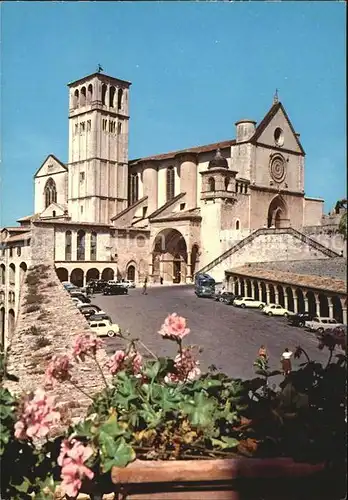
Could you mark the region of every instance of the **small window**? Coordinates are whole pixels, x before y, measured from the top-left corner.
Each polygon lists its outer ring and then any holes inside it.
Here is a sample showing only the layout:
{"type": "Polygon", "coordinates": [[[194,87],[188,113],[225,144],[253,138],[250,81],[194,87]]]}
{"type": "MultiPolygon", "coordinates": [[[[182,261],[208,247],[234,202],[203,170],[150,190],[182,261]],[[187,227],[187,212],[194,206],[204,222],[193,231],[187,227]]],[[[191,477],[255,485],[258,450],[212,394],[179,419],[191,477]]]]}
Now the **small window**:
{"type": "Polygon", "coordinates": [[[85,178],[85,172],[80,172],[80,182],[84,182],[85,178]]]}
{"type": "Polygon", "coordinates": [[[102,121],[102,127],[103,131],[106,131],[107,129],[107,121],[108,120],[104,119],[102,121]]]}
{"type": "Polygon", "coordinates": [[[53,217],[56,217],[56,211],[53,211],[52,214],[53,217]]]}
{"type": "Polygon", "coordinates": [[[215,191],[215,179],[212,177],[208,179],[208,188],[210,192],[215,191]]]}
{"type": "Polygon", "coordinates": [[[78,134],[78,125],[76,122],[75,127],[75,134],[78,134]]]}
{"type": "Polygon", "coordinates": [[[147,213],[147,207],[143,207],[142,211],[142,215],[144,219],[145,218],[147,213]]]}
{"type": "Polygon", "coordinates": [[[21,247],[17,247],[17,256],[21,256],[21,247]]]}
{"type": "Polygon", "coordinates": [[[12,257],[13,257],[13,249],[14,248],[10,247],[9,252],[9,256],[12,257]]]}
{"type": "Polygon", "coordinates": [[[118,124],[118,135],[121,135],[122,133],[122,124],[120,121],[118,124]]]}
{"type": "Polygon", "coordinates": [[[81,122],[80,125],[80,133],[83,133],[85,130],[85,122],[81,122]]]}
{"type": "Polygon", "coordinates": [[[87,131],[90,132],[91,130],[91,120],[87,120],[87,131]]]}
{"type": "Polygon", "coordinates": [[[80,209],[80,213],[83,214],[83,207],[81,204],[80,209]]]}
{"type": "Polygon", "coordinates": [[[240,222],[238,219],[235,224],[235,228],[236,230],[240,230],[240,222]]]}
{"type": "Polygon", "coordinates": [[[180,209],[181,211],[185,209],[186,204],[185,203],[181,203],[180,205],[180,209]]]}

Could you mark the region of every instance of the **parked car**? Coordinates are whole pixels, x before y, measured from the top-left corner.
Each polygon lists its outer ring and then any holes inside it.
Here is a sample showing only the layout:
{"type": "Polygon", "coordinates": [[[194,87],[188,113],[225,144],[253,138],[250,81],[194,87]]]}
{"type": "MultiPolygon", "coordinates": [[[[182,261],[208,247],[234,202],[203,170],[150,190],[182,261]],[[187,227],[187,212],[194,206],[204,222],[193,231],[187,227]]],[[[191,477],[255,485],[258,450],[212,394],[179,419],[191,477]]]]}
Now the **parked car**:
{"type": "Polygon", "coordinates": [[[136,288],[135,282],[132,280],[125,279],[123,280],[119,283],[129,289],[130,288],[136,288]]]}
{"type": "Polygon", "coordinates": [[[63,280],[62,284],[66,291],[67,289],[67,291],[74,290],[78,290],[78,287],[69,282],[64,282],[63,280]]]}
{"type": "Polygon", "coordinates": [[[118,284],[109,284],[104,288],[103,293],[105,295],[121,295],[128,294],[128,288],[125,287],[118,284]]]}
{"type": "Polygon", "coordinates": [[[119,326],[116,324],[111,323],[113,322],[106,320],[102,320],[104,321],[91,321],[90,320],[89,325],[93,332],[98,336],[107,336],[112,337],[119,334],[120,330],[119,326]]]}
{"type": "Polygon", "coordinates": [[[98,310],[94,307],[93,306],[91,307],[80,307],[79,310],[85,317],[88,321],[92,316],[99,315],[104,315],[105,317],[106,313],[104,311],[98,310]]]}
{"type": "Polygon", "coordinates": [[[76,297],[72,297],[71,299],[74,304],[78,307],[83,306],[81,305],[85,305],[85,303],[80,300],[80,299],[76,297]]]}
{"type": "Polygon", "coordinates": [[[344,325],[340,323],[335,319],[327,317],[322,317],[316,316],[310,321],[306,321],[305,324],[306,329],[313,332],[322,333],[327,330],[331,330],[337,327],[344,327],[344,325]]]}
{"type": "Polygon", "coordinates": [[[239,297],[234,299],[233,305],[239,307],[244,308],[248,307],[249,308],[256,308],[263,309],[266,304],[266,303],[263,302],[259,300],[249,297],[239,297]]]}
{"type": "Polygon", "coordinates": [[[99,293],[103,292],[104,289],[108,282],[104,280],[90,280],[87,285],[86,289],[88,290],[90,294],[99,293]]]}
{"type": "Polygon", "coordinates": [[[225,304],[232,305],[234,300],[237,297],[231,292],[223,292],[215,295],[215,300],[225,304]]]}
{"type": "Polygon", "coordinates": [[[98,313],[105,313],[99,306],[92,304],[82,304],[77,306],[81,313],[83,313],[86,311],[92,311],[93,314],[98,313]]]}
{"type": "Polygon", "coordinates": [[[71,291],[70,294],[70,296],[74,298],[78,298],[81,302],[88,304],[91,303],[91,299],[82,293],[81,292],[71,291]]]}
{"type": "Polygon", "coordinates": [[[111,317],[107,314],[103,312],[97,312],[99,313],[92,314],[88,319],[89,322],[108,321],[111,323],[112,322],[111,317]]]}
{"type": "Polygon", "coordinates": [[[213,286],[207,285],[209,286],[196,286],[195,289],[195,293],[197,297],[202,297],[213,298],[215,295],[215,290],[213,286]]]}
{"type": "Polygon", "coordinates": [[[263,313],[269,316],[282,316],[287,317],[291,315],[293,313],[281,305],[279,304],[272,304],[274,303],[266,305],[263,309],[263,313]]]}
{"type": "Polygon", "coordinates": [[[306,321],[310,321],[313,319],[313,315],[308,312],[300,312],[302,313],[298,313],[288,316],[288,321],[291,326],[304,327],[306,321]]]}

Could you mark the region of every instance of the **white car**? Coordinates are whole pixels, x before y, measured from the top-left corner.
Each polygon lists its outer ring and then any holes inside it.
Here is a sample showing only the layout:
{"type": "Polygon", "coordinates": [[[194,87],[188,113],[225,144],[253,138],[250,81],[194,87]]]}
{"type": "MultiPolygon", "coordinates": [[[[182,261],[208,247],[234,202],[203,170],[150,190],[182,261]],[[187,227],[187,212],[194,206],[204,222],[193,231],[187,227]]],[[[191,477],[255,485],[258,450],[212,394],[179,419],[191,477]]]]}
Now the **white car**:
{"type": "Polygon", "coordinates": [[[81,307],[83,305],[87,305],[86,303],[82,302],[79,298],[75,297],[71,297],[72,302],[78,307],[81,307]]]}
{"type": "Polygon", "coordinates": [[[243,297],[241,298],[236,298],[233,303],[233,305],[239,307],[244,308],[248,307],[249,308],[256,308],[263,309],[266,304],[266,303],[263,302],[259,300],[249,297],[243,297]]]}
{"type": "Polygon", "coordinates": [[[120,282],[121,285],[129,289],[130,288],[136,288],[135,282],[132,280],[128,280],[128,279],[126,280],[122,280],[122,282],[120,282]]]}
{"type": "Polygon", "coordinates": [[[263,313],[268,315],[269,316],[282,316],[287,317],[293,313],[282,306],[283,305],[277,304],[272,304],[274,303],[266,305],[263,309],[263,313]]]}
{"type": "Polygon", "coordinates": [[[313,318],[313,320],[305,322],[305,328],[309,329],[310,331],[315,332],[321,333],[325,331],[326,330],[330,330],[337,327],[343,327],[344,325],[340,323],[335,319],[327,317],[320,317],[318,316],[313,318]]]}
{"type": "Polygon", "coordinates": [[[105,336],[114,337],[114,336],[119,334],[120,333],[120,329],[118,325],[106,320],[101,320],[97,321],[93,321],[89,322],[89,325],[93,332],[98,336],[105,336]]]}

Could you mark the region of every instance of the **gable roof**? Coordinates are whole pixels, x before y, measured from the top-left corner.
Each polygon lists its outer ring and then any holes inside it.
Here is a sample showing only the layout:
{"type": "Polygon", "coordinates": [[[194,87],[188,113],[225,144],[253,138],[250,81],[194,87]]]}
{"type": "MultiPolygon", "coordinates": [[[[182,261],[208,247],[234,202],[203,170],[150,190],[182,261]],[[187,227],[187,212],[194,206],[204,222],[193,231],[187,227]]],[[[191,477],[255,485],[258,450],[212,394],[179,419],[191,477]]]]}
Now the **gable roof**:
{"type": "Polygon", "coordinates": [[[179,150],[147,157],[130,160],[129,165],[131,166],[145,161],[158,160],[163,160],[173,158],[178,155],[188,153],[196,153],[196,154],[214,151],[218,149],[223,149],[231,146],[236,143],[236,139],[229,139],[231,140],[222,141],[205,145],[179,150]]]}
{"type": "Polygon", "coordinates": [[[36,177],[39,172],[44,165],[46,163],[49,158],[53,158],[59,164],[63,167],[63,169],[67,171],[68,170],[67,166],[58,159],[55,155],[51,154],[49,154],[43,162],[37,171],[35,172],[34,177],[36,177]]]}
{"type": "Polygon", "coordinates": [[[256,128],[255,132],[249,142],[256,142],[263,132],[265,130],[279,110],[281,110],[285,117],[294,136],[298,146],[301,151],[301,153],[305,155],[305,152],[294,129],[290,120],[281,102],[276,102],[278,103],[274,103],[268,112],[256,128]]]}
{"type": "Polygon", "coordinates": [[[184,211],[174,212],[163,216],[156,216],[156,221],[160,222],[165,221],[186,220],[201,220],[202,218],[200,214],[200,209],[198,208],[195,208],[184,211]]]}
{"type": "Polygon", "coordinates": [[[152,219],[156,217],[165,210],[175,203],[184,196],[186,195],[186,192],[179,194],[167,202],[148,216],[148,219],[152,219]]]}
{"type": "Polygon", "coordinates": [[[129,206],[118,214],[117,214],[111,218],[111,221],[114,221],[121,217],[130,211],[130,210],[135,208],[148,198],[148,196],[145,196],[143,197],[131,205],[129,206]]]}

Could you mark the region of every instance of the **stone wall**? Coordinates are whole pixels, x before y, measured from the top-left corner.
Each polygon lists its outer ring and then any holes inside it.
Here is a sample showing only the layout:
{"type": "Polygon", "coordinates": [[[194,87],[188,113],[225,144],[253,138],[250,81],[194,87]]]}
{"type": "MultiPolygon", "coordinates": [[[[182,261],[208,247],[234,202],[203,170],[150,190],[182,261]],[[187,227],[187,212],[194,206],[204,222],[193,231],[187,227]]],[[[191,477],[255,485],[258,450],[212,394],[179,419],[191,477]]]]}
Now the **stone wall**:
{"type": "Polygon", "coordinates": [[[293,261],[300,260],[325,259],[326,257],[321,251],[316,249],[296,238],[291,233],[281,233],[277,234],[263,234],[255,237],[252,241],[245,245],[229,256],[219,264],[212,269],[208,271],[218,282],[224,279],[225,271],[234,268],[250,263],[255,262],[293,261]]]}
{"type": "MultiPolygon", "coordinates": [[[[8,361],[8,372],[19,376],[19,382],[6,382],[7,387],[13,392],[18,394],[24,391],[31,391],[43,384],[44,374],[47,365],[54,354],[65,354],[71,351],[75,338],[80,334],[90,332],[88,324],[71,300],[69,295],[62,286],[56,274],[53,266],[49,264],[29,268],[23,287],[21,305],[15,332],[9,344],[8,361]],[[37,286],[37,293],[43,297],[31,305],[33,293],[27,284],[28,276],[33,276],[33,271],[39,276],[40,280],[37,286]],[[30,309],[38,309],[31,312],[30,309]]],[[[71,418],[82,417],[91,401],[73,386],[68,383],[64,383],[47,392],[56,396],[59,406],[65,417],[63,424],[68,424],[71,418]]],[[[88,359],[72,371],[81,388],[88,394],[93,394],[105,387],[94,360],[88,359]]],[[[107,359],[106,353],[102,348],[98,354],[99,363],[102,367],[107,359]]]]}

